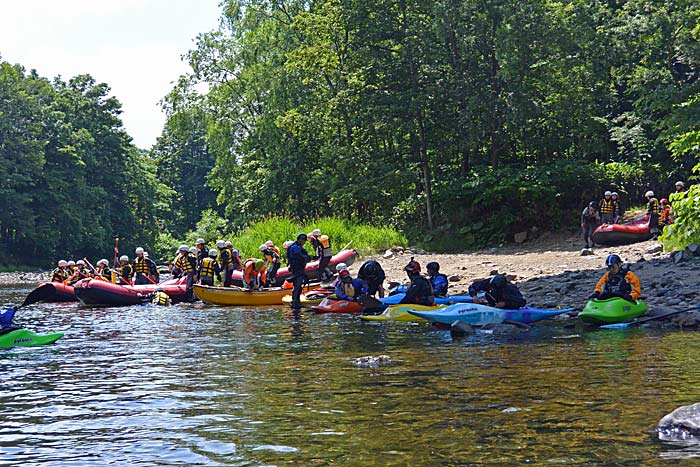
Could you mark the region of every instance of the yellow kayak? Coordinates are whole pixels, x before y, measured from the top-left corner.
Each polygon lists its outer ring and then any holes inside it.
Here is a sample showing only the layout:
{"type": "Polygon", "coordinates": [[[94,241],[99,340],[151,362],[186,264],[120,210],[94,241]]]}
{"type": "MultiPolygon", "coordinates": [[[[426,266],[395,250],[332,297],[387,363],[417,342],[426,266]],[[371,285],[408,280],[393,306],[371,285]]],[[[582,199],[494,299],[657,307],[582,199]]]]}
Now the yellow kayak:
{"type": "Polygon", "coordinates": [[[236,287],[219,287],[199,285],[194,285],[194,292],[197,297],[204,302],[217,305],[238,306],[254,306],[277,305],[283,305],[283,298],[287,296],[291,296],[292,289],[277,288],[270,288],[257,291],[248,290],[236,287]]]}
{"type": "Polygon", "coordinates": [[[432,311],[444,308],[445,305],[440,305],[426,306],[414,304],[401,304],[389,306],[381,315],[364,315],[359,317],[363,320],[370,321],[392,321],[415,322],[427,322],[427,320],[416,316],[409,313],[408,310],[415,311],[432,311]]]}

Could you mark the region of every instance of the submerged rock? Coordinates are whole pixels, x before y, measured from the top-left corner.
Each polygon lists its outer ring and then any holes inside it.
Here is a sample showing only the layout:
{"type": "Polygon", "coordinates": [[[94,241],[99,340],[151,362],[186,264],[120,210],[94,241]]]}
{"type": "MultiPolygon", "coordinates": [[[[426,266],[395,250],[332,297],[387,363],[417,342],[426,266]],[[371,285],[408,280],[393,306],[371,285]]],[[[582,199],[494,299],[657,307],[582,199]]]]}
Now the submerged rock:
{"type": "Polygon", "coordinates": [[[353,359],[353,365],[360,367],[370,367],[374,368],[382,365],[390,363],[392,360],[390,356],[386,355],[381,355],[377,356],[365,356],[353,359]]]}
{"type": "Polygon", "coordinates": [[[669,414],[663,417],[659,422],[657,428],[659,439],[663,441],[686,441],[695,439],[700,443],[700,403],[696,403],[691,405],[679,407],[669,414]]]}

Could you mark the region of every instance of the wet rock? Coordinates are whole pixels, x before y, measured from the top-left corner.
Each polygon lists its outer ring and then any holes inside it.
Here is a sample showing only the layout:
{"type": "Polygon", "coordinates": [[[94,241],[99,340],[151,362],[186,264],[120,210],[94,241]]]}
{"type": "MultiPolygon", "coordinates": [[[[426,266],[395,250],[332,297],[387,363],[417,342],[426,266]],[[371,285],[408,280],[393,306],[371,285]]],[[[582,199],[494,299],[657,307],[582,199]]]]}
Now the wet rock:
{"type": "Polygon", "coordinates": [[[456,320],[451,326],[450,330],[453,337],[459,337],[463,336],[474,335],[475,331],[473,327],[466,323],[456,320]]]}
{"type": "Polygon", "coordinates": [[[515,243],[520,244],[524,243],[527,240],[528,234],[527,230],[522,232],[517,233],[514,235],[514,239],[515,243]]]}
{"type": "Polygon", "coordinates": [[[687,250],[677,250],[679,251],[674,251],[671,255],[672,261],[673,259],[674,264],[678,264],[680,263],[689,261],[691,258],[690,252],[689,254],[687,250]]]}
{"type": "Polygon", "coordinates": [[[390,249],[387,249],[383,255],[384,260],[385,259],[389,259],[393,257],[394,256],[394,252],[390,249]]]}
{"type": "Polygon", "coordinates": [[[699,245],[695,243],[691,244],[686,247],[686,251],[692,256],[696,257],[700,256],[700,245],[699,245]]]}
{"type": "Polygon", "coordinates": [[[695,439],[700,440],[700,403],[696,403],[688,406],[681,406],[662,418],[659,422],[657,428],[657,432],[660,440],[665,441],[686,441],[695,439]]]}
{"type": "Polygon", "coordinates": [[[488,324],[483,326],[482,329],[487,331],[491,331],[494,335],[516,335],[525,330],[513,324],[509,324],[501,323],[499,324],[488,324]]]}
{"type": "Polygon", "coordinates": [[[387,355],[381,355],[377,356],[365,356],[353,359],[353,365],[360,367],[372,367],[372,368],[387,364],[392,361],[391,357],[387,355]]]}
{"type": "Polygon", "coordinates": [[[580,256],[589,256],[594,255],[594,253],[592,249],[587,248],[583,248],[580,253],[580,256]]]}
{"type": "Polygon", "coordinates": [[[451,275],[448,277],[448,281],[451,282],[459,282],[462,278],[462,276],[458,275],[451,275]]]}

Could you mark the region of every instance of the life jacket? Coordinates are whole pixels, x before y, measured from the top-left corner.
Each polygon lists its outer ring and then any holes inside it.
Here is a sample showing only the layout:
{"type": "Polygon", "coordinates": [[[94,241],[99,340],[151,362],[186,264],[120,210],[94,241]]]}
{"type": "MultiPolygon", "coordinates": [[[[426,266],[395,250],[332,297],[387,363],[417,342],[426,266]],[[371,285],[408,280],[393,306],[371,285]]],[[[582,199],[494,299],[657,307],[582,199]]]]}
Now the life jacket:
{"type": "Polygon", "coordinates": [[[152,303],[158,305],[164,306],[168,306],[170,303],[170,298],[165,292],[161,291],[156,291],[152,299],[152,303]]]}
{"type": "Polygon", "coordinates": [[[218,266],[215,259],[210,257],[206,257],[202,259],[200,277],[209,277],[213,278],[215,273],[215,266],[218,266]]]}
{"type": "Polygon", "coordinates": [[[583,216],[586,221],[592,221],[596,220],[596,218],[597,212],[593,210],[589,207],[586,207],[583,212],[583,216]]]}
{"type": "Polygon", "coordinates": [[[445,274],[440,273],[430,279],[431,284],[433,288],[435,296],[446,296],[449,284],[447,277],[445,274]]]}
{"type": "Polygon", "coordinates": [[[95,272],[94,276],[96,279],[110,281],[111,277],[110,272],[108,267],[103,267],[100,269],[99,265],[95,272]]]}
{"type": "Polygon", "coordinates": [[[613,206],[613,214],[619,215],[621,214],[620,209],[620,205],[619,200],[614,200],[614,199],[612,200],[613,206]]]}
{"type": "Polygon", "coordinates": [[[288,248],[287,252],[289,268],[290,271],[295,274],[304,271],[306,265],[310,259],[308,252],[301,246],[295,242],[288,248]]]}
{"type": "Polygon", "coordinates": [[[660,212],[659,208],[660,206],[659,201],[654,197],[653,197],[649,199],[647,210],[647,215],[659,214],[660,212]]]}
{"type": "Polygon", "coordinates": [[[124,265],[119,267],[119,273],[121,278],[128,282],[131,282],[131,276],[133,275],[133,271],[131,265],[127,263],[127,264],[124,265]]]}
{"type": "Polygon", "coordinates": [[[321,247],[321,255],[319,256],[328,257],[332,256],[332,254],[331,241],[327,235],[321,235],[318,239],[319,243],[321,247]]]}
{"type": "Polygon", "coordinates": [[[149,275],[150,269],[148,262],[145,257],[138,257],[134,261],[133,266],[133,270],[136,274],[149,275]]]}
{"type": "Polygon", "coordinates": [[[612,214],[614,211],[614,202],[611,198],[610,200],[603,198],[600,203],[600,207],[599,210],[601,214],[612,214]]]}
{"type": "Polygon", "coordinates": [[[617,274],[612,274],[608,273],[607,281],[604,287],[605,292],[612,294],[625,295],[629,294],[632,290],[632,287],[625,277],[630,270],[627,268],[621,268],[617,274]]]}
{"type": "Polygon", "coordinates": [[[52,273],[52,277],[51,281],[54,282],[63,282],[67,279],[66,274],[67,270],[59,268],[54,269],[52,273]]]}
{"type": "Polygon", "coordinates": [[[276,246],[274,245],[270,247],[278,256],[281,256],[281,252],[279,248],[276,246]]]}
{"type": "Polygon", "coordinates": [[[251,258],[244,261],[243,274],[243,279],[244,283],[249,284],[254,280],[259,280],[258,284],[261,285],[266,282],[266,271],[267,269],[264,264],[259,271],[254,267],[259,260],[256,258],[251,258]]]}
{"type": "Polygon", "coordinates": [[[226,268],[226,266],[233,264],[231,250],[227,248],[222,248],[219,252],[218,261],[222,268],[226,268]]]}
{"type": "Polygon", "coordinates": [[[281,262],[280,257],[275,251],[270,248],[267,248],[263,253],[265,261],[270,265],[274,263],[279,263],[281,262]]]}
{"type": "Polygon", "coordinates": [[[195,271],[196,259],[188,253],[187,255],[179,255],[176,261],[175,266],[186,274],[191,273],[195,271]]]}
{"type": "Polygon", "coordinates": [[[366,287],[366,283],[360,279],[356,278],[351,281],[352,282],[346,283],[340,280],[335,286],[335,293],[337,297],[341,299],[356,298],[367,291],[366,287]]]}

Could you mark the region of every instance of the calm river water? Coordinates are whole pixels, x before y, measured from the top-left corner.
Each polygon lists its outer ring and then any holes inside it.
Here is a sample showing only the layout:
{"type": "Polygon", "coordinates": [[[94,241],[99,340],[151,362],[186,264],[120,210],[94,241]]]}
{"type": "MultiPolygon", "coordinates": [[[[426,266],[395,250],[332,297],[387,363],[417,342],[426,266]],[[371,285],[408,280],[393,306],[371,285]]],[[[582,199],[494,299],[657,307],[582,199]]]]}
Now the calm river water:
{"type": "MultiPolygon", "coordinates": [[[[459,339],[429,326],[398,323],[365,323],[354,317],[304,314],[296,320],[283,308],[250,310],[214,307],[201,304],[167,307],[89,308],[71,304],[37,304],[18,311],[16,321],[37,332],[66,329],[66,336],[51,347],[0,349],[0,466],[357,466],[658,465],[700,463],[697,449],[660,443],[652,431],[661,417],[678,406],[700,401],[700,333],[566,329],[558,321],[539,326],[524,337],[506,338],[485,334],[459,339]],[[351,361],[358,356],[388,354],[394,362],[380,368],[357,368],[351,361]]],[[[21,303],[30,288],[0,288],[0,306],[21,303]]]]}

